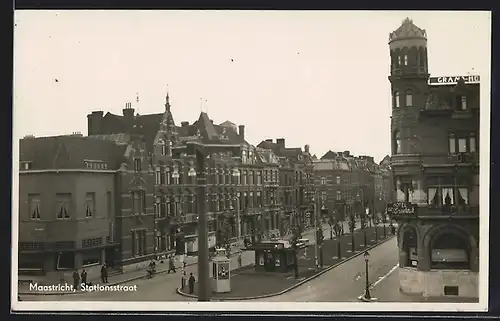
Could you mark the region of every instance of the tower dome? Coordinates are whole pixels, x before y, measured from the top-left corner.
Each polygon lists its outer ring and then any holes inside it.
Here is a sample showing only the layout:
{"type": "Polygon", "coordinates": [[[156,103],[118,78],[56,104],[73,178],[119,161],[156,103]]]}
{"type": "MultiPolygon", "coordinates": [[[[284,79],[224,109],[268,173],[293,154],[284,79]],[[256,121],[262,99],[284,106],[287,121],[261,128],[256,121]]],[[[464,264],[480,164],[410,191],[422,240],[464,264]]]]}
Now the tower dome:
{"type": "Polygon", "coordinates": [[[406,18],[402,23],[400,27],[394,31],[390,33],[389,38],[389,44],[392,49],[414,46],[426,46],[427,40],[427,34],[425,30],[420,28],[414,24],[410,18],[406,18]]]}

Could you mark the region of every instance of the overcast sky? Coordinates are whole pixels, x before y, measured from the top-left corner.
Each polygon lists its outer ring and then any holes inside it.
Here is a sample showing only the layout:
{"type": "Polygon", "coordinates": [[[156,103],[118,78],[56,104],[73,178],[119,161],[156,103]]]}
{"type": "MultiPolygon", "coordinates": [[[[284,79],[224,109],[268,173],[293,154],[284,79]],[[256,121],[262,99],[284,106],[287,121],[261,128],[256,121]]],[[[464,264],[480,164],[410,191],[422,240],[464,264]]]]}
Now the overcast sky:
{"type": "Polygon", "coordinates": [[[407,17],[411,17],[416,25],[428,31],[429,71],[432,76],[479,74],[485,79],[489,72],[490,15],[486,12],[430,12],[264,11],[26,11],[15,11],[14,66],[14,139],[30,134],[41,136],[66,134],[78,131],[87,134],[87,114],[96,109],[121,114],[126,101],[132,101],[139,114],[158,113],[164,110],[164,98],[168,85],[174,118],[178,126],[183,121],[195,122],[200,112],[200,97],[208,101],[202,107],[217,124],[227,120],[246,126],[246,140],[255,145],[264,139],[284,137],[288,147],[311,146],[311,151],[319,157],[329,150],[339,151],[348,150],[357,155],[372,155],[378,161],[390,152],[390,100],[388,35],[407,17]],[[134,103],[139,92],[140,103],[134,103]]]}

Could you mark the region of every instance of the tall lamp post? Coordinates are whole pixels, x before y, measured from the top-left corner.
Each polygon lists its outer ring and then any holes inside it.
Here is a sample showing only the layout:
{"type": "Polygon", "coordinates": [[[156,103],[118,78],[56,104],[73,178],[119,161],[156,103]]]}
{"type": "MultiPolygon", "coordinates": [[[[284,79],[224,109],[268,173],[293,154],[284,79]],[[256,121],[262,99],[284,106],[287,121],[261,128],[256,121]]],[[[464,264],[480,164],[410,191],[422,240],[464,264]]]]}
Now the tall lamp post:
{"type": "MultiPolygon", "coordinates": [[[[239,198],[237,195],[237,191],[235,194],[236,208],[235,206],[236,211],[237,223],[237,233],[238,239],[239,241],[242,235],[241,224],[240,212],[239,203],[239,198]]],[[[236,168],[235,167],[232,171],[232,176],[237,179],[240,177],[240,171],[236,168]]]]}
{"type": "Polygon", "coordinates": [[[365,302],[373,301],[376,298],[372,298],[370,292],[369,273],[369,269],[368,265],[369,261],[369,255],[368,251],[364,251],[365,269],[365,290],[364,294],[357,298],[365,302]]]}

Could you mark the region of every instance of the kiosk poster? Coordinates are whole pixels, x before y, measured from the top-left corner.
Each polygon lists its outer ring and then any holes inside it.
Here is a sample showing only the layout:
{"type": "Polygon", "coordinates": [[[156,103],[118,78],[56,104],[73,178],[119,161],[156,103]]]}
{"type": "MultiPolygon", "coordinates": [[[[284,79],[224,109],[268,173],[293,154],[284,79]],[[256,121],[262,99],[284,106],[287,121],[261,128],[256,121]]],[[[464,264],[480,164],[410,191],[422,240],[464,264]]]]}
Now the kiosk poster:
{"type": "Polygon", "coordinates": [[[219,267],[218,278],[219,279],[229,279],[229,263],[220,263],[219,267]]]}

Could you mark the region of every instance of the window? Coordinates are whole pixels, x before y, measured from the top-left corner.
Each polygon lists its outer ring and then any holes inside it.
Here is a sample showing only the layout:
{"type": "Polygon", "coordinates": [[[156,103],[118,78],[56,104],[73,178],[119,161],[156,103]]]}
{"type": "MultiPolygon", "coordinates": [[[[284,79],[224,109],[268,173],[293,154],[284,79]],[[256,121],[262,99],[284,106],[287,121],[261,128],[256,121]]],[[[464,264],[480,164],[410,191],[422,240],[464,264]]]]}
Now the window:
{"type": "Polygon", "coordinates": [[[394,154],[399,154],[402,152],[401,145],[401,135],[399,131],[396,131],[394,134],[394,139],[393,146],[394,154]]]}
{"type": "Polygon", "coordinates": [[[401,64],[401,56],[396,57],[398,58],[397,61],[397,65],[400,66],[401,64]]]}
{"type": "Polygon", "coordinates": [[[246,185],[247,185],[247,173],[245,170],[243,173],[243,183],[241,184],[246,185]]]}
{"type": "Polygon", "coordinates": [[[31,220],[38,220],[41,218],[40,215],[40,204],[41,200],[39,194],[29,194],[28,197],[30,216],[31,220]]]}
{"type": "Polygon", "coordinates": [[[327,199],[327,193],[325,192],[321,192],[321,199],[322,203],[325,203],[327,199]]]}
{"type": "Polygon", "coordinates": [[[66,251],[64,252],[60,252],[56,253],[56,261],[57,263],[56,268],[57,270],[61,270],[74,269],[75,265],[75,252],[66,251]]]}
{"type": "Polygon", "coordinates": [[[434,206],[469,205],[469,189],[467,185],[467,181],[458,179],[459,178],[448,176],[441,177],[431,177],[427,178],[428,195],[428,204],[434,206]]]}
{"type": "Polygon", "coordinates": [[[456,142],[454,134],[450,134],[449,139],[449,150],[450,154],[455,154],[456,150],[456,142]]]}
{"type": "Polygon", "coordinates": [[[256,173],[257,177],[257,185],[261,185],[262,183],[262,175],[261,171],[257,171],[256,173]]]}
{"type": "Polygon", "coordinates": [[[405,103],[406,107],[411,107],[413,102],[412,101],[412,93],[409,89],[408,91],[406,91],[405,99],[405,103]]]}
{"type": "Polygon", "coordinates": [[[112,193],[108,191],[106,194],[106,210],[107,216],[108,218],[112,218],[113,214],[112,212],[113,202],[112,193]]]}
{"type": "Polygon", "coordinates": [[[133,191],[132,193],[133,207],[133,213],[136,214],[141,214],[145,213],[146,204],[145,191],[143,190],[139,190],[137,191],[133,191]]]}
{"type": "Polygon", "coordinates": [[[474,134],[471,134],[469,138],[469,150],[471,153],[475,153],[476,151],[476,139],[474,134]]]}
{"type": "Polygon", "coordinates": [[[336,179],[336,183],[337,185],[341,184],[341,180],[340,176],[337,176],[336,179]]]}
{"type": "Polygon", "coordinates": [[[166,142],[162,142],[161,151],[161,155],[165,156],[167,153],[167,147],[166,142]]]}
{"type": "Polygon", "coordinates": [[[170,171],[166,169],[164,174],[165,176],[165,183],[166,185],[170,185],[171,184],[171,180],[170,177],[171,179],[170,171]]]}
{"type": "Polygon", "coordinates": [[[145,255],[146,253],[146,247],[147,243],[146,236],[146,231],[145,229],[142,229],[138,230],[133,230],[131,231],[132,237],[132,255],[134,256],[138,256],[145,255]]]}
{"type": "Polygon", "coordinates": [[[161,197],[156,197],[155,206],[155,216],[156,218],[160,218],[162,213],[161,202],[161,197]]]}
{"type": "Polygon", "coordinates": [[[157,167],[155,173],[155,184],[157,185],[161,184],[161,172],[159,167],[157,167]]]}
{"type": "Polygon", "coordinates": [[[400,96],[398,91],[397,90],[394,94],[394,100],[393,105],[395,108],[399,108],[400,106],[400,96]]]}
{"type": "Polygon", "coordinates": [[[339,201],[342,199],[342,196],[340,191],[337,191],[336,194],[336,200],[339,201]]]}
{"type": "Polygon", "coordinates": [[[468,152],[472,153],[476,152],[476,137],[475,133],[466,134],[464,133],[460,134],[450,133],[449,136],[449,150],[450,154],[455,154],[456,152],[461,153],[468,153],[468,152]]]}
{"type": "Polygon", "coordinates": [[[457,269],[466,270],[470,269],[470,246],[468,240],[457,234],[450,231],[438,235],[431,239],[431,269],[457,269]]]}
{"type": "Polygon", "coordinates": [[[462,110],[466,110],[467,108],[467,97],[465,96],[461,96],[461,108],[462,110]]]}
{"type": "Polygon", "coordinates": [[[321,185],[326,185],[326,177],[321,177],[321,185]]]}
{"type": "Polygon", "coordinates": [[[94,250],[90,250],[84,251],[81,253],[82,257],[82,267],[86,267],[95,265],[99,265],[101,262],[101,251],[100,249],[96,249],[94,250]]]}
{"type": "Polygon", "coordinates": [[[135,159],[134,160],[134,171],[139,172],[143,169],[142,168],[141,159],[137,158],[135,159]]]}
{"type": "Polygon", "coordinates": [[[56,203],[57,219],[69,219],[70,217],[71,194],[56,194],[56,203]]]}
{"type": "Polygon", "coordinates": [[[94,216],[95,208],[95,193],[91,192],[92,193],[86,193],[85,208],[86,213],[86,217],[89,218],[94,216]]]}
{"type": "Polygon", "coordinates": [[[404,55],[404,65],[407,66],[408,64],[408,55],[404,55]]]}
{"type": "Polygon", "coordinates": [[[168,199],[167,197],[165,209],[166,210],[166,214],[169,218],[171,215],[171,205],[169,197],[168,199]]]}

